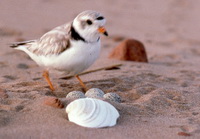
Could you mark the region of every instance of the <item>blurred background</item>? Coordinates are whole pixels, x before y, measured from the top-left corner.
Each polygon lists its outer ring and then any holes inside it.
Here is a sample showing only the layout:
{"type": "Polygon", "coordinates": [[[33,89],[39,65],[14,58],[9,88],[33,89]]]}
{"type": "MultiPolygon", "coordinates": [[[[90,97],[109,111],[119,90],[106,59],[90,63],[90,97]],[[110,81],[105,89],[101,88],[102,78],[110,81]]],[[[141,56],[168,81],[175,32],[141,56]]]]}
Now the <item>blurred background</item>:
{"type": "Polygon", "coordinates": [[[19,0],[15,1],[1,0],[0,3],[0,28],[5,27],[23,32],[23,36],[26,36],[27,39],[37,38],[42,35],[45,31],[72,20],[77,14],[85,10],[89,10],[89,9],[98,11],[104,14],[107,20],[107,29],[111,35],[114,34],[142,39],[169,39],[172,37],[181,37],[193,39],[198,39],[197,34],[200,35],[200,25],[199,8],[200,2],[195,0],[153,0],[149,1],[141,0],[131,0],[133,1],[126,0],[122,1],[118,0],[100,0],[96,1],[90,0],[78,0],[74,1],[68,0],[33,0],[35,1],[19,0]]]}

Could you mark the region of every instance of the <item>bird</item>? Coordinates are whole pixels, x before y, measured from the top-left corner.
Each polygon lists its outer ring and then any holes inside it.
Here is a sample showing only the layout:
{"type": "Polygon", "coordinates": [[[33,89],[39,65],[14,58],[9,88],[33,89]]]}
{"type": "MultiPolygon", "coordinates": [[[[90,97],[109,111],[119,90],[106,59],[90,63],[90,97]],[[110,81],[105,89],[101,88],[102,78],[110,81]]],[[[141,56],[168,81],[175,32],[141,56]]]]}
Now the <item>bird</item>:
{"type": "Polygon", "coordinates": [[[77,15],[74,20],[69,22],[65,24],[54,28],[46,33],[39,39],[19,42],[10,43],[10,47],[12,48],[23,51],[28,54],[31,59],[44,69],[43,76],[46,80],[51,90],[54,91],[55,89],[50,79],[49,71],[54,70],[60,71],[65,73],[65,74],[74,76],[77,78],[84,90],[88,90],[86,86],[81,79],[78,74],[82,72],[91,66],[96,60],[99,56],[101,47],[101,42],[100,38],[101,34],[108,36],[108,34],[105,28],[106,19],[102,14],[96,11],[90,10],[86,10],[77,15]]]}

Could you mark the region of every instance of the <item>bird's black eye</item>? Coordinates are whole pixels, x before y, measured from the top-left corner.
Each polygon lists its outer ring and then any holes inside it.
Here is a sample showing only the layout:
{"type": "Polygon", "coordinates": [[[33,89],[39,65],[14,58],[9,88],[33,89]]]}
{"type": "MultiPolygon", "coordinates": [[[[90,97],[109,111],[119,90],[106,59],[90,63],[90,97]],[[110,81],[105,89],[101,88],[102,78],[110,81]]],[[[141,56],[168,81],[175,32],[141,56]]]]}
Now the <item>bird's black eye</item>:
{"type": "Polygon", "coordinates": [[[91,25],[92,23],[92,21],[90,20],[88,20],[86,21],[88,25],[91,25]]]}
{"type": "Polygon", "coordinates": [[[105,18],[101,16],[96,19],[98,20],[103,20],[105,18]]]}

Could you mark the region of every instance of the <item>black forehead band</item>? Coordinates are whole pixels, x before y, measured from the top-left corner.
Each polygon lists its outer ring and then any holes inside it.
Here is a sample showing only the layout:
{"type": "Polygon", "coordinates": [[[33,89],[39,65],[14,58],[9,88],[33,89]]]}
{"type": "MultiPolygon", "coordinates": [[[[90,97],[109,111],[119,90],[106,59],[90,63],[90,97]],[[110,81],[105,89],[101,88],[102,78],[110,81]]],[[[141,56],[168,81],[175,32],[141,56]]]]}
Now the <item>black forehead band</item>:
{"type": "Polygon", "coordinates": [[[95,19],[99,20],[103,20],[104,18],[105,17],[101,16],[95,19]]]}

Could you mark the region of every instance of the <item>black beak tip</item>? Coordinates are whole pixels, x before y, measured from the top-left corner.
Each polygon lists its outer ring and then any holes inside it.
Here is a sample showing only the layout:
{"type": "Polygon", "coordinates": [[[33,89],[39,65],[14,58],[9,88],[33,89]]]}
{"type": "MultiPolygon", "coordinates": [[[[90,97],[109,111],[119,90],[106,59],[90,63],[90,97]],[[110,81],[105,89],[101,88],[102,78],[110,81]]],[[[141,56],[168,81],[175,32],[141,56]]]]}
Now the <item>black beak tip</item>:
{"type": "Polygon", "coordinates": [[[106,30],[103,34],[106,36],[108,36],[108,34],[106,30]]]}

